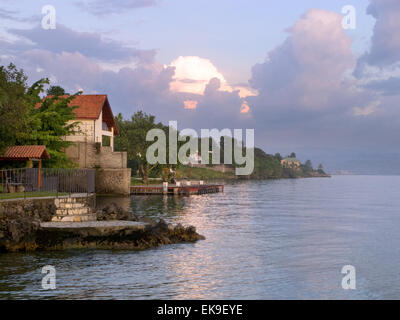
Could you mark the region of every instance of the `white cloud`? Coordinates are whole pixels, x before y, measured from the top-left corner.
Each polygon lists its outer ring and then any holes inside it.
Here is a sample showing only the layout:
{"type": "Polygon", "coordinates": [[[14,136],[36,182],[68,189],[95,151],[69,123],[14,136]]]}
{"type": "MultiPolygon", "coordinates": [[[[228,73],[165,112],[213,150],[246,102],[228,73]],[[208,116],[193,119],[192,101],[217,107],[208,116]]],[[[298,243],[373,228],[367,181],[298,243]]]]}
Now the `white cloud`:
{"type": "Polygon", "coordinates": [[[190,93],[203,95],[207,85],[211,79],[216,78],[220,80],[220,91],[234,92],[237,91],[238,95],[242,98],[249,96],[253,96],[257,94],[255,90],[248,86],[244,85],[229,85],[222,73],[218,71],[217,67],[208,59],[203,58],[196,56],[181,56],[171,62],[170,66],[175,68],[175,73],[173,82],[171,82],[170,87],[172,92],[190,93]]]}

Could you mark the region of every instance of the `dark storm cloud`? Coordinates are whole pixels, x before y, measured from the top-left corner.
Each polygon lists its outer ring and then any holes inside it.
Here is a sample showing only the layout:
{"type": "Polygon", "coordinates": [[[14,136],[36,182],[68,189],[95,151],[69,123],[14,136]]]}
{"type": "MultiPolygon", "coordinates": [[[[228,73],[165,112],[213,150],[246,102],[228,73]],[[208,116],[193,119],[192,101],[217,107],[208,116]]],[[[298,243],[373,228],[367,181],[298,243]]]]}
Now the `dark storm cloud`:
{"type": "Polygon", "coordinates": [[[313,9],[309,11],[289,29],[289,36],[282,44],[270,52],[265,62],[253,66],[250,83],[260,94],[247,99],[254,115],[256,132],[259,140],[264,141],[264,145],[283,144],[298,146],[313,146],[317,147],[328,146],[365,146],[377,144],[398,144],[399,135],[395,134],[394,128],[398,125],[398,121],[393,118],[393,114],[399,114],[399,110],[393,110],[388,114],[386,102],[378,93],[360,88],[356,80],[345,75],[355,66],[355,60],[351,51],[352,42],[341,27],[341,16],[331,12],[313,9]]]}
{"type": "Polygon", "coordinates": [[[33,44],[26,44],[24,48],[26,50],[35,48],[56,53],[69,52],[79,52],[85,56],[102,60],[111,61],[138,59],[145,62],[151,62],[154,58],[155,54],[155,50],[140,50],[129,47],[120,42],[109,39],[104,39],[100,34],[85,32],[77,32],[62,25],[58,24],[56,29],[52,30],[46,30],[38,26],[32,29],[13,29],[7,30],[12,34],[28,39],[33,44]]]}
{"type": "Polygon", "coordinates": [[[400,35],[398,31],[400,28],[400,1],[396,0],[370,0],[370,4],[367,9],[367,13],[373,16],[376,20],[371,41],[371,48],[363,55],[359,59],[355,70],[354,75],[359,78],[363,77],[368,66],[377,67],[381,72],[384,67],[390,67],[395,63],[400,61],[400,35]]]}
{"type": "Polygon", "coordinates": [[[363,87],[374,91],[387,96],[400,95],[400,78],[398,77],[391,77],[385,80],[377,80],[371,81],[367,84],[363,87]]]}

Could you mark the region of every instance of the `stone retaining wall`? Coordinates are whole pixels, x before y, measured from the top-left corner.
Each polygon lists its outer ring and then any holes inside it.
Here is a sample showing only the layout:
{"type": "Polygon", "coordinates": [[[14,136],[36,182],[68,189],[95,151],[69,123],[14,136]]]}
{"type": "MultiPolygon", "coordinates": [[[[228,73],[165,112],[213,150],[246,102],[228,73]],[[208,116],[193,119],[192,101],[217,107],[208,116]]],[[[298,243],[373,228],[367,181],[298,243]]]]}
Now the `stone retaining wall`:
{"type": "Polygon", "coordinates": [[[131,176],[131,168],[121,169],[96,169],[95,187],[97,194],[113,194],[128,195],[130,194],[131,176]]]}
{"type": "Polygon", "coordinates": [[[6,200],[0,201],[0,221],[5,218],[10,218],[23,216],[32,218],[38,220],[42,222],[50,221],[52,217],[56,212],[56,207],[54,202],[55,198],[36,198],[34,199],[26,199],[6,200]]]}

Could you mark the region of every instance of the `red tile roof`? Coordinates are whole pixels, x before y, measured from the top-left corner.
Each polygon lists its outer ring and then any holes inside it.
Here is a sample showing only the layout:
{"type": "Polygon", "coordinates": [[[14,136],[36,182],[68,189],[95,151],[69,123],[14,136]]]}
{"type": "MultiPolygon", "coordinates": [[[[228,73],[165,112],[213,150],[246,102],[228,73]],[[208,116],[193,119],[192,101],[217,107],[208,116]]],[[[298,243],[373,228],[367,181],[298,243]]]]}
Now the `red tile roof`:
{"type": "Polygon", "coordinates": [[[18,160],[41,159],[50,159],[50,157],[46,149],[46,146],[40,145],[33,145],[29,146],[16,146],[8,147],[5,152],[4,155],[0,155],[0,160],[18,160]]]}
{"type": "MultiPolygon", "coordinates": [[[[103,121],[107,123],[108,126],[114,128],[114,133],[118,136],[118,130],[115,123],[113,114],[106,94],[101,95],[79,95],[72,100],[69,104],[69,106],[76,106],[79,108],[73,109],[77,120],[95,120],[99,118],[102,110],[103,112],[103,121]]],[[[39,108],[42,104],[38,103],[35,108],[39,108]]],[[[69,97],[66,95],[60,97],[64,98],[69,97]]]]}

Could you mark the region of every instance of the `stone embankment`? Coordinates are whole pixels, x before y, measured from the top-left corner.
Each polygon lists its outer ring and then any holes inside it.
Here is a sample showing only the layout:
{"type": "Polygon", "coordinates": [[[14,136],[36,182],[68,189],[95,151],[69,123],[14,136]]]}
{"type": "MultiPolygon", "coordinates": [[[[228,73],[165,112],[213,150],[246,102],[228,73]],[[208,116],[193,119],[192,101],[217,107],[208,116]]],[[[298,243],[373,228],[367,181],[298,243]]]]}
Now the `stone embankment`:
{"type": "MultiPolygon", "coordinates": [[[[69,206],[62,205],[54,199],[37,199],[6,201],[0,202],[0,253],[9,252],[43,250],[58,250],[74,248],[127,249],[132,250],[141,250],[168,244],[187,242],[195,242],[205,238],[196,232],[195,227],[169,224],[162,220],[158,221],[143,217],[137,217],[134,213],[122,209],[116,205],[109,206],[95,213],[86,213],[81,212],[86,207],[81,205],[69,206]],[[69,217],[84,216],[90,214],[90,219],[82,219],[78,221],[69,217]],[[57,222],[61,216],[64,222],[57,222]],[[97,217],[97,221],[93,221],[93,217],[97,217]]],[[[75,202],[63,201],[61,203],[71,204],[75,202]]]]}

